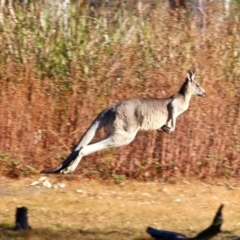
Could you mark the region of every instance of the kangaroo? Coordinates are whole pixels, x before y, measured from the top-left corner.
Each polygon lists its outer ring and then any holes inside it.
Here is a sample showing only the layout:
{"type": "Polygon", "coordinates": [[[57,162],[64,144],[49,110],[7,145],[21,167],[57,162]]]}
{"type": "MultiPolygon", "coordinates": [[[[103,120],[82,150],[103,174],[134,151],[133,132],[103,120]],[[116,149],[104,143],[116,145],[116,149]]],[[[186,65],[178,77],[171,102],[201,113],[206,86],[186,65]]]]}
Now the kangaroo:
{"type": "Polygon", "coordinates": [[[138,131],[157,130],[161,130],[167,133],[174,132],[176,125],[176,120],[178,116],[188,109],[190,100],[192,95],[205,96],[205,91],[194,78],[195,74],[194,71],[189,70],[186,78],[179,91],[175,94],[168,98],[135,98],[120,102],[103,110],[96,118],[84,134],[70,155],[57,167],[43,170],[42,173],[61,173],[65,174],[73,172],[77,167],[83,157],[94,152],[109,148],[127,145],[133,141],[138,131]],[[106,135],[103,139],[92,143],[90,143],[97,132],[104,127],[106,135]]]}

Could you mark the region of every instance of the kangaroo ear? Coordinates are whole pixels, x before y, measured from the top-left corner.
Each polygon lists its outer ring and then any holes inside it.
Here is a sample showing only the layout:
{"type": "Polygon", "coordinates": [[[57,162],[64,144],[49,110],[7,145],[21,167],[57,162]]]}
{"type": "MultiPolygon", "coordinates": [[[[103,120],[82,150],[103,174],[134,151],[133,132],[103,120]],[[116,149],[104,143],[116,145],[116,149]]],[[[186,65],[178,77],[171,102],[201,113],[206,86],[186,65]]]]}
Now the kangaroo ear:
{"type": "Polygon", "coordinates": [[[195,75],[195,71],[191,70],[189,70],[187,74],[187,78],[191,83],[194,79],[195,75]]]}

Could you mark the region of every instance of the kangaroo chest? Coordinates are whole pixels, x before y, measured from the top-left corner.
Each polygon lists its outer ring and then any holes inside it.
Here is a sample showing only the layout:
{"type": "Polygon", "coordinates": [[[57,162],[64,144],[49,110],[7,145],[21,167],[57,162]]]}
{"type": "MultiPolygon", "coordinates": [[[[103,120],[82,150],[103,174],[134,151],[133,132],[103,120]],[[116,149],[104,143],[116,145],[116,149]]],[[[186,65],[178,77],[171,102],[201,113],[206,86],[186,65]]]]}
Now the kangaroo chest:
{"type": "Polygon", "coordinates": [[[188,109],[188,104],[187,106],[183,106],[177,107],[177,114],[178,116],[188,109]]]}
{"type": "Polygon", "coordinates": [[[176,117],[178,116],[188,109],[189,105],[189,104],[183,101],[179,101],[179,100],[178,98],[178,102],[176,98],[175,100],[173,100],[170,104],[168,108],[168,111],[173,113],[176,117]]]}

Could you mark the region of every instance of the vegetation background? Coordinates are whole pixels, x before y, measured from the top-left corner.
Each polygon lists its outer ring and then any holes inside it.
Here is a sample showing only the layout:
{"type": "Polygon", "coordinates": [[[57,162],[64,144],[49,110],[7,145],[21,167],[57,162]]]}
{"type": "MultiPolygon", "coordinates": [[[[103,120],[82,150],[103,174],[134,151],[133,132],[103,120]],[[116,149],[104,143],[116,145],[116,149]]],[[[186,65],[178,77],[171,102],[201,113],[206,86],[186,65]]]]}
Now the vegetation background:
{"type": "MultiPolygon", "coordinates": [[[[30,2],[26,9],[20,3],[14,2],[15,17],[5,7],[0,28],[0,115],[0,173],[13,177],[36,173],[45,167],[54,166],[63,160],[69,153],[95,117],[103,108],[122,100],[135,97],[165,97],[176,93],[184,80],[188,69],[193,68],[197,69],[196,77],[208,94],[205,98],[193,98],[188,111],[178,118],[176,132],[169,134],[157,131],[139,133],[134,142],[125,147],[103,151],[85,157],[76,171],[86,177],[114,178],[118,180],[129,178],[145,180],[174,177],[195,177],[200,178],[225,177],[240,177],[240,23],[240,7],[238,1],[232,2],[227,15],[222,1],[207,1],[205,12],[198,11],[194,13],[191,8],[171,10],[167,1],[104,1],[96,8],[86,5],[80,1],[75,2],[70,5],[68,18],[61,18],[61,14],[56,16],[40,2],[37,6],[30,2]]],[[[102,131],[98,137],[103,137],[102,131]]]]}

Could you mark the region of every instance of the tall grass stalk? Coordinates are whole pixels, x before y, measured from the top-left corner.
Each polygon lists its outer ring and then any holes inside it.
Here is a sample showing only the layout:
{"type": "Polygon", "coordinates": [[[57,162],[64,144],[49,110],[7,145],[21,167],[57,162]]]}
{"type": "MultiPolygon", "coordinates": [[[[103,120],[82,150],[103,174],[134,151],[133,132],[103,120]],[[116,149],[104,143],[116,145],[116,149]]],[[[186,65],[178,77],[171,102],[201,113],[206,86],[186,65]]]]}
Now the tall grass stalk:
{"type": "MultiPolygon", "coordinates": [[[[6,17],[0,33],[0,77],[1,84],[0,97],[1,116],[0,121],[0,153],[7,154],[18,161],[17,170],[27,165],[40,169],[44,166],[55,165],[65,157],[101,109],[120,100],[135,97],[164,97],[175,93],[184,80],[187,70],[192,67],[197,68],[197,78],[207,91],[207,97],[203,99],[194,98],[188,111],[179,118],[176,131],[169,135],[159,132],[140,133],[132,144],[124,148],[100,152],[84,158],[78,171],[90,175],[98,169],[102,159],[107,155],[108,164],[103,164],[100,175],[104,173],[104,177],[114,175],[125,175],[132,178],[147,179],[175,176],[191,176],[203,178],[220,176],[233,177],[240,177],[240,82],[239,11],[237,6],[228,18],[223,18],[220,5],[209,4],[207,15],[207,24],[205,35],[198,27],[198,19],[192,19],[182,10],[180,20],[169,13],[167,6],[144,3],[141,9],[136,7],[123,7],[103,6],[94,12],[81,5],[71,5],[68,28],[70,34],[66,34],[66,27],[47,16],[43,19],[33,6],[26,13],[20,7],[16,7],[17,22],[13,22],[9,16],[6,17]]],[[[13,173],[1,167],[3,173],[13,173]]],[[[99,137],[104,135],[100,132],[99,137]]]]}

